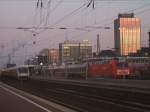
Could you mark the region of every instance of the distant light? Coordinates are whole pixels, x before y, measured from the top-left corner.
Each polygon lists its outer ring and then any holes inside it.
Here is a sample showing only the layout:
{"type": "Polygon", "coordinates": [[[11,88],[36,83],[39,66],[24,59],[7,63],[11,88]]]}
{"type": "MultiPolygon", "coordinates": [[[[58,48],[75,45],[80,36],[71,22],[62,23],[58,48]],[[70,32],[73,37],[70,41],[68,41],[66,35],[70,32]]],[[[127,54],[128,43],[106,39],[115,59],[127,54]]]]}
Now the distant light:
{"type": "Polygon", "coordinates": [[[41,61],[40,65],[42,66],[43,64],[41,61]]]}
{"type": "Polygon", "coordinates": [[[89,42],[89,40],[83,40],[83,42],[89,42]]]}

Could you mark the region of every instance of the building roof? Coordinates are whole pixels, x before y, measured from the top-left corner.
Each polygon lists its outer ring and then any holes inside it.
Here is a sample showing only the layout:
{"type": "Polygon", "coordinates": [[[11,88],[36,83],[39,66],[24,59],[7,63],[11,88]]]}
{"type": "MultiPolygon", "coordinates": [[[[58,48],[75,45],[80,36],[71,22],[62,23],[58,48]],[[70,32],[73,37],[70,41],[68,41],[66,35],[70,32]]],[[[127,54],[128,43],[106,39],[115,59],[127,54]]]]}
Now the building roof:
{"type": "Polygon", "coordinates": [[[121,13],[117,16],[120,18],[133,18],[134,17],[134,13],[122,13],[121,15],[121,13]]]}

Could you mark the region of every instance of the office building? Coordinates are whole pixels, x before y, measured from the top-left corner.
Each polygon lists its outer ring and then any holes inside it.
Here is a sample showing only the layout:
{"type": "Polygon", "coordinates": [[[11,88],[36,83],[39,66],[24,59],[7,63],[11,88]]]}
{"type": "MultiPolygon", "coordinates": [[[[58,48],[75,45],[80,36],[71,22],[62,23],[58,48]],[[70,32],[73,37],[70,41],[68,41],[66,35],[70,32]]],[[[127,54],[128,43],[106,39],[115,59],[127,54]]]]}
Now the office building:
{"type": "Polygon", "coordinates": [[[73,41],[65,41],[64,43],[60,43],[59,46],[59,56],[60,62],[61,64],[63,63],[67,63],[65,64],[70,63],[78,63],[85,59],[92,57],[92,47],[91,43],[87,40],[85,40],[81,42],[73,41]]]}
{"type": "Polygon", "coordinates": [[[135,18],[133,13],[129,14],[119,14],[118,17],[119,18],[114,21],[114,34],[115,48],[118,54],[122,56],[126,56],[131,53],[137,53],[138,49],[139,51],[141,47],[140,43],[141,41],[141,22],[139,18],[136,17],[135,18]]]}

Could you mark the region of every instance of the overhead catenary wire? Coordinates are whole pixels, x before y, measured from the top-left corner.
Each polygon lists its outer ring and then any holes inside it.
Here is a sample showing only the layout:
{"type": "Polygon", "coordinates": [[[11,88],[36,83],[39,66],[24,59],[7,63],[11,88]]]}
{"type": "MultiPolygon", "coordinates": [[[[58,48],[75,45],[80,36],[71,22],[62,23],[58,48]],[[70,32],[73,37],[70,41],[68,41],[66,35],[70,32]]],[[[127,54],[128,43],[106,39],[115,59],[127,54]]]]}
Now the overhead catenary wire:
{"type": "Polygon", "coordinates": [[[55,10],[58,6],[58,5],[62,0],[59,1],[57,5],[56,3],[56,5],[51,11],[50,9],[52,0],[48,0],[47,5],[48,6],[44,8],[43,4],[44,4],[42,0],[38,0],[36,6],[35,10],[34,21],[33,20],[34,24],[34,25],[29,28],[25,27],[17,27],[17,29],[24,29],[24,31],[27,31],[33,33],[34,36],[40,33],[38,33],[39,28],[40,30],[42,25],[43,27],[46,26],[49,18],[50,13],[55,10]],[[47,12],[45,16],[44,12],[47,8],[47,12]]]}
{"type": "Polygon", "coordinates": [[[45,26],[47,25],[50,14],[52,14],[52,12],[54,12],[59,6],[63,1],[63,0],[58,1],[58,2],[54,7],[54,8],[50,10],[50,5],[52,1],[53,0],[49,0],[47,4],[47,13],[46,17],[45,26]]]}
{"type": "MultiPolygon", "coordinates": [[[[107,28],[108,26],[108,25],[112,24],[114,21],[114,19],[116,16],[115,16],[110,19],[109,17],[107,20],[105,19],[101,21],[97,22],[96,22],[93,24],[90,25],[94,27],[96,25],[103,23],[102,27],[103,26],[104,26],[103,29],[109,29],[107,28]],[[106,22],[107,21],[109,22],[106,22]]],[[[97,27],[94,28],[90,30],[87,31],[89,32],[83,32],[79,34],[72,37],[73,38],[78,37],[82,37],[80,36],[86,35],[96,30],[102,29],[103,28],[95,28],[97,27]]],[[[135,11],[140,10],[144,8],[145,8],[145,7],[150,5],[150,3],[146,4],[145,4],[141,6],[134,9],[129,10],[124,12],[125,13],[130,13],[132,10],[132,12],[135,11]]],[[[144,10],[143,10],[134,14],[138,15],[143,14],[145,12],[150,11],[150,9],[146,9],[144,10]]]]}
{"type": "MultiPolygon", "coordinates": [[[[132,12],[133,10],[135,11],[135,10],[138,10],[148,5],[148,4],[141,6],[135,9],[132,9],[132,12]]],[[[60,19],[60,21],[56,22],[54,25],[55,25],[60,22],[63,21],[63,17],[62,20],[60,19]]],[[[112,21],[108,23],[106,23],[105,25],[112,24],[112,21]]],[[[103,24],[107,20],[101,21],[103,24]]],[[[43,31],[47,30],[48,28],[44,29],[41,33],[42,33],[43,31]]],[[[88,32],[90,32],[96,30],[96,29],[94,29],[88,32]]],[[[131,11],[130,9],[129,11],[126,12],[128,12],[131,11]]],[[[64,18],[68,16],[64,16],[64,18]]],[[[78,35],[78,36],[82,36],[82,35],[78,35]]],[[[74,12],[70,13],[71,14],[74,12]]],[[[96,24],[98,24],[98,22],[96,24]]],[[[83,33],[83,34],[85,34],[83,33]]],[[[116,16],[115,16],[116,17],[116,16]]],[[[111,19],[112,20],[112,19],[111,19]]],[[[94,24],[95,25],[95,24],[94,24]]],[[[69,28],[68,28],[69,29],[69,28]]],[[[76,37],[76,36],[75,37],[76,37]]]]}
{"type": "MultiPolygon", "coordinates": [[[[55,26],[66,19],[67,19],[75,13],[87,5],[85,4],[83,4],[83,5],[76,9],[67,14],[53,24],[49,26],[46,27],[54,27],[55,26]]],[[[48,29],[43,29],[43,30],[38,33],[40,34],[46,31],[48,29]]]]}
{"type": "MultiPolygon", "coordinates": [[[[65,18],[69,17],[76,12],[85,6],[87,4],[85,4],[80,7],[74,10],[68,14],[64,16],[64,17],[60,19],[51,26],[53,26],[59,23],[65,19],[65,18]]],[[[46,30],[48,29],[44,29],[40,32],[36,32],[39,34],[45,31],[46,30]]],[[[24,45],[27,45],[29,41],[30,42],[32,40],[27,41],[24,45]]],[[[17,47],[17,50],[15,52],[19,50],[18,49],[21,47],[17,47]]],[[[34,36],[37,37],[38,37],[38,35],[34,36]]],[[[23,27],[22,29],[24,29],[23,27]]],[[[27,29],[28,31],[28,28],[27,29]]]]}
{"type": "Polygon", "coordinates": [[[45,23],[45,25],[47,25],[50,14],[51,9],[49,8],[51,8],[51,4],[52,0],[49,0],[47,4],[47,13],[45,23]]]}
{"type": "MultiPolygon", "coordinates": [[[[88,4],[87,3],[85,4],[72,12],[62,18],[56,22],[52,25],[51,24],[52,27],[63,21],[65,19],[71,15],[75,12],[77,11],[84,6],[88,4]]],[[[132,9],[132,11],[138,10],[148,5],[148,4],[141,6],[135,9],[132,9]]],[[[47,29],[43,29],[39,34],[45,31],[47,29]]],[[[95,24],[99,24],[99,21],[98,23],[96,22],[95,24]]],[[[120,1],[118,0],[112,0],[115,1],[120,1]]],[[[130,9],[128,12],[131,11],[130,9]]],[[[103,24],[105,20],[106,21],[105,19],[103,22],[103,24]]],[[[103,1],[104,0],[102,0],[102,1],[103,1]]],[[[109,1],[110,0],[108,0],[108,1],[109,1]]],[[[116,16],[115,15],[115,17],[116,17],[116,16]]],[[[114,18],[114,17],[113,16],[113,18],[114,18]]],[[[110,19],[109,18],[109,20],[110,20],[110,19]]],[[[112,19],[111,18],[111,20],[112,20],[112,19]]]]}
{"type": "MultiPolygon", "coordinates": [[[[135,11],[146,7],[147,6],[149,6],[149,4],[144,4],[146,5],[143,5],[137,8],[127,11],[126,12],[126,13],[135,11]]],[[[96,23],[91,25],[93,25],[103,23],[106,21],[111,20],[117,16],[114,16],[113,18],[106,20],[107,19],[103,20],[105,21],[95,22],[96,23]]],[[[64,18],[67,18],[67,16],[63,16],[65,17],[61,19],[54,24],[54,25],[61,22],[61,20],[62,22],[64,18]]],[[[13,29],[13,27],[0,27],[0,29],[13,29]]],[[[148,11],[150,9],[146,9],[146,10],[141,11],[143,12],[139,12],[137,13],[142,13],[148,11]]],[[[74,12],[70,13],[71,14],[74,12]]],[[[39,0],[38,1],[39,3],[39,0]]],[[[36,28],[36,27],[35,26],[35,28],[36,28]]],[[[44,28],[44,27],[43,26],[43,28],[44,28]]],[[[34,32],[34,31],[33,30],[33,32],[34,32]]]]}
{"type": "MultiPolygon", "coordinates": [[[[114,16],[113,18],[109,19],[107,21],[109,21],[109,22],[105,23],[106,20],[102,20],[103,21],[98,22],[91,25],[92,27],[93,25],[98,25],[98,24],[104,23],[104,26],[106,26],[112,24],[114,22],[114,18],[117,16],[114,16]],[[110,21],[111,20],[111,21],[110,21]]],[[[96,30],[99,30],[99,28],[92,29],[87,32],[83,32],[77,35],[73,36],[72,38],[75,38],[75,37],[80,37],[84,35],[86,35],[96,30]]],[[[149,6],[150,5],[150,3],[149,4],[146,4],[134,9],[126,11],[124,13],[129,13],[130,11],[136,11],[136,10],[140,10],[146,7],[145,6],[149,6]]],[[[150,11],[150,8],[144,10],[139,12],[135,13],[137,15],[143,14],[144,12],[150,11]]],[[[105,29],[105,27],[104,28],[105,29]]],[[[106,28],[107,29],[107,27],[106,28]]]]}
{"type": "MultiPolygon", "coordinates": [[[[109,1],[118,2],[116,1],[123,2],[127,2],[132,0],[94,0],[95,1],[101,2],[102,1],[109,1]]],[[[18,1],[22,2],[26,1],[30,1],[28,2],[33,1],[38,1],[36,0],[0,0],[3,1],[14,1],[12,2],[18,1]]],[[[63,2],[72,2],[70,3],[75,2],[83,2],[80,0],[66,0],[63,2]]],[[[143,0],[135,0],[137,1],[138,2],[143,0]]],[[[148,0],[144,0],[142,1],[146,1],[148,0]]],[[[57,1],[59,0],[54,0],[57,1]]],[[[87,0],[90,1],[92,0],[87,0]]],[[[136,1],[134,0],[132,1],[136,1]]]]}
{"type": "MultiPolygon", "coordinates": [[[[66,18],[67,18],[73,15],[73,14],[81,9],[87,5],[85,4],[83,4],[83,5],[76,9],[71,12],[63,17],[64,18],[59,19],[58,21],[51,25],[51,26],[55,26],[56,25],[62,21],[66,18]]],[[[40,32],[37,33],[39,34],[43,32],[49,28],[46,28],[44,29],[40,32]]],[[[74,29],[78,30],[78,28],[74,28],[74,29]]],[[[68,29],[72,29],[73,28],[68,28],[68,29]]],[[[64,28],[60,28],[58,29],[62,29],[64,28]]],[[[37,36],[36,35],[36,37],[37,37],[37,36]]]]}

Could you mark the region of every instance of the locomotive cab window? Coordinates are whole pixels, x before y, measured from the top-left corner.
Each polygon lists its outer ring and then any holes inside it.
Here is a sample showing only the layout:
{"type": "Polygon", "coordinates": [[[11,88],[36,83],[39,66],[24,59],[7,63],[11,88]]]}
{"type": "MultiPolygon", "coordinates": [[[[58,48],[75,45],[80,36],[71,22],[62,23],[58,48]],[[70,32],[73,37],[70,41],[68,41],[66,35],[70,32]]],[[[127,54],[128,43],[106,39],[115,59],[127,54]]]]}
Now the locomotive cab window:
{"type": "Polygon", "coordinates": [[[128,67],[128,64],[126,63],[117,63],[117,67],[128,67]]]}

